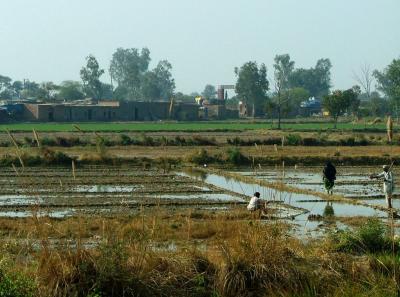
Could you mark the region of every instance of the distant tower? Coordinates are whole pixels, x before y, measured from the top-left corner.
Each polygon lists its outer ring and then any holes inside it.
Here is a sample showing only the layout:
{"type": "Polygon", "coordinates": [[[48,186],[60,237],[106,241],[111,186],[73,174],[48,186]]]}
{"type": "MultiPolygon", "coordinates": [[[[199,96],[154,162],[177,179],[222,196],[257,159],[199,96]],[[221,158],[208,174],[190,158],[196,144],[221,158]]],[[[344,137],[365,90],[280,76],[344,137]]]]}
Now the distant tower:
{"type": "Polygon", "coordinates": [[[218,85],[218,90],[217,92],[218,96],[218,100],[223,100],[227,99],[227,94],[226,90],[230,89],[234,89],[236,87],[233,85],[220,85],[219,87],[218,85]]]}

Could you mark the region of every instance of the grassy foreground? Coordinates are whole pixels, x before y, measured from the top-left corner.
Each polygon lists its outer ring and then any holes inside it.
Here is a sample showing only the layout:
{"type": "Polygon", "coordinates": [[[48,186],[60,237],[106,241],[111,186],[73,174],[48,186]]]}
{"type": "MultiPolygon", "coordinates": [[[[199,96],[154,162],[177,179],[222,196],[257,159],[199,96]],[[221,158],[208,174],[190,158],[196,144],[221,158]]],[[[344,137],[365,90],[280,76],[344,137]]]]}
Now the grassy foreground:
{"type": "Polygon", "coordinates": [[[318,241],[304,242],[291,236],[287,225],[272,221],[266,224],[249,218],[247,212],[240,210],[222,214],[189,210],[175,213],[161,210],[151,212],[144,210],[135,216],[114,218],[94,217],[81,217],[58,220],[37,217],[17,220],[1,218],[2,239],[0,269],[0,296],[79,296],[86,297],[115,296],[212,296],[216,297],[257,296],[397,296],[399,280],[398,242],[392,242],[383,225],[375,220],[368,221],[355,231],[330,236],[318,241]]]}
{"type": "MultiPolygon", "coordinates": [[[[27,123],[5,124],[0,124],[0,131],[5,132],[6,129],[16,132],[21,132],[25,131],[29,132],[33,129],[40,132],[67,132],[76,131],[73,125],[78,125],[82,131],[118,132],[137,131],[151,132],[156,131],[239,131],[265,129],[271,129],[276,128],[276,123],[272,126],[270,122],[238,122],[240,121],[233,122],[223,121],[221,122],[154,122],[104,123],[27,123]]],[[[325,131],[333,128],[333,123],[324,122],[322,123],[282,123],[282,129],[296,131],[325,131]]],[[[384,124],[379,124],[371,126],[360,123],[355,124],[351,123],[338,123],[337,130],[360,131],[385,131],[386,128],[384,124]]]]}

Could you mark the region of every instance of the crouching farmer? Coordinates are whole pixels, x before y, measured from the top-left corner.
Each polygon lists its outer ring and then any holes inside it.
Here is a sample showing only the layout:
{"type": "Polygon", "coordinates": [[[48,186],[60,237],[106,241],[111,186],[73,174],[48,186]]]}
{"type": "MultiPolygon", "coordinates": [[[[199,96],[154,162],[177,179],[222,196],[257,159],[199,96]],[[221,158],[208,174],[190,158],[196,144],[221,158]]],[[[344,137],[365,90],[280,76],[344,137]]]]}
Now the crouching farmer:
{"type": "Polygon", "coordinates": [[[259,211],[259,215],[260,217],[262,213],[263,214],[266,209],[266,207],[267,201],[265,201],[260,198],[260,194],[259,192],[255,192],[253,197],[251,198],[249,203],[247,206],[247,210],[251,211],[252,212],[259,211]]]}

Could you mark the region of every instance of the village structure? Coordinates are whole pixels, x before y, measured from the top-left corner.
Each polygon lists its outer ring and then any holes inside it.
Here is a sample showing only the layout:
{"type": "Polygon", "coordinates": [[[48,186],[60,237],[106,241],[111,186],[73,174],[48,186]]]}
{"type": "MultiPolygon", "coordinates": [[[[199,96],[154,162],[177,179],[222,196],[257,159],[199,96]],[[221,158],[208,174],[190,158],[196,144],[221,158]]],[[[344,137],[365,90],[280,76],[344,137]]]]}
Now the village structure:
{"type": "MultiPolygon", "coordinates": [[[[235,88],[233,85],[219,85],[216,99],[207,99],[201,96],[193,98],[193,102],[177,102],[172,99],[169,101],[128,101],[96,100],[90,99],[62,102],[47,102],[23,100],[5,101],[0,105],[0,122],[13,122],[17,121],[38,122],[98,122],[107,121],[111,122],[122,121],[150,121],[169,120],[186,121],[209,120],[220,120],[246,118],[253,116],[252,106],[247,105],[240,101],[236,107],[226,106],[227,99],[226,90],[235,88]]],[[[320,101],[312,98],[299,106],[302,114],[306,116],[321,113],[321,106],[320,101]]]]}

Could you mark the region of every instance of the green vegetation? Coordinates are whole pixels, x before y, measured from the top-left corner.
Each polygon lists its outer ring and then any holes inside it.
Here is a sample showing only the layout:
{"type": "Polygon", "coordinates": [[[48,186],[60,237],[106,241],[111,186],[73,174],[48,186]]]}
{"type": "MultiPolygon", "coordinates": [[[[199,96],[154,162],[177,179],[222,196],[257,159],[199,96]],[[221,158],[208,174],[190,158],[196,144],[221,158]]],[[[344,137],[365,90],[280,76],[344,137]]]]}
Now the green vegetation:
{"type": "MultiPolygon", "coordinates": [[[[0,296],[5,297],[31,297],[36,296],[37,290],[37,284],[32,280],[28,277],[22,274],[23,273],[10,272],[10,268],[11,264],[7,262],[8,266],[1,262],[0,273],[0,296]]],[[[4,258],[0,261],[4,262],[4,258]]]]}
{"type": "MultiPolygon", "coordinates": [[[[230,122],[226,121],[224,122],[153,122],[145,123],[141,122],[135,123],[78,123],[81,130],[86,131],[120,132],[127,131],[216,131],[239,131],[263,129],[272,129],[276,127],[269,122],[230,122]]],[[[12,131],[25,131],[30,132],[34,129],[40,132],[69,132],[73,131],[77,132],[73,124],[69,123],[17,123],[15,124],[0,124],[0,131],[5,132],[6,128],[12,131]]],[[[322,123],[282,123],[282,129],[297,131],[324,131],[333,129],[335,123],[324,122],[322,123]]],[[[367,125],[363,123],[337,123],[337,130],[362,131],[386,131],[386,124],[367,125]]]]}
{"type": "MultiPolygon", "coordinates": [[[[359,254],[368,253],[382,252],[386,252],[390,253],[393,248],[392,244],[392,240],[385,225],[377,218],[373,218],[368,220],[365,224],[361,225],[358,229],[354,231],[348,230],[341,232],[332,237],[334,242],[335,242],[337,251],[341,251],[355,253],[359,254]]],[[[398,244],[396,244],[396,251],[398,248],[398,244]]]]}

